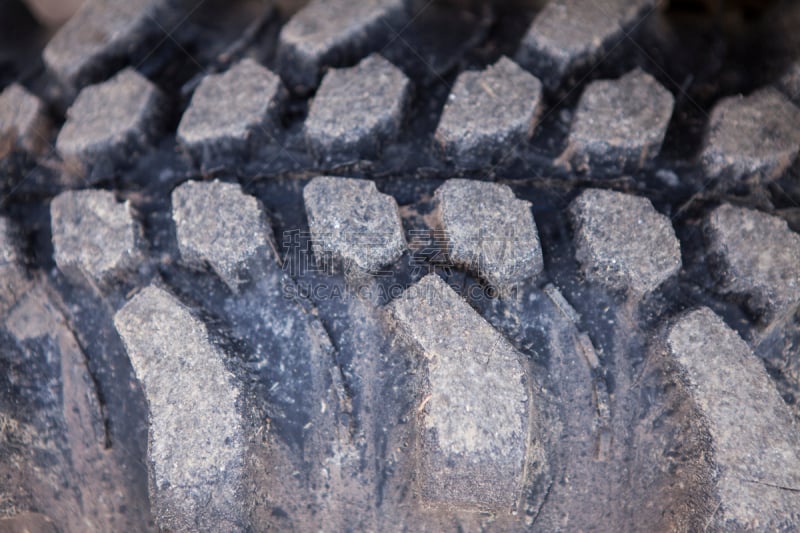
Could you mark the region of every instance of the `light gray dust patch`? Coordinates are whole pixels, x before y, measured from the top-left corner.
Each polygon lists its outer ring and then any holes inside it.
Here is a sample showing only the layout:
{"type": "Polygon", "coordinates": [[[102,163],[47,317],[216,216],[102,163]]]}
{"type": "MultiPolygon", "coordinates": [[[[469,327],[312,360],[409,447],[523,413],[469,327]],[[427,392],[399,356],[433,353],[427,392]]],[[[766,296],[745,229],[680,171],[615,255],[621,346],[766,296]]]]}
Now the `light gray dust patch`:
{"type": "Polygon", "coordinates": [[[651,0],[554,0],[547,3],[534,20],[524,37],[516,54],[516,61],[540,78],[549,90],[555,90],[578,70],[600,60],[618,43],[627,37],[627,33],[645,16],[653,10],[656,2],[651,0]]]}
{"type": "Polygon", "coordinates": [[[278,113],[284,90],[279,77],[253,60],[248,58],[241,61],[222,74],[207,75],[193,93],[192,99],[180,122],[177,132],[178,142],[194,157],[200,161],[210,163],[225,155],[248,155],[258,142],[267,142],[278,123],[278,113]]]}
{"type": "Polygon", "coordinates": [[[396,137],[401,126],[410,95],[411,83],[403,72],[378,54],[372,54],[354,67],[330,70],[325,76],[312,102],[304,127],[306,141],[310,151],[320,160],[332,158],[356,157],[365,158],[377,156],[382,146],[396,137]]]}
{"type": "Polygon", "coordinates": [[[87,178],[91,182],[110,175],[115,167],[128,166],[135,157],[146,150],[159,132],[163,115],[163,96],[157,87],[133,69],[127,68],[106,82],[84,88],[67,112],[67,119],[56,140],[56,147],[71,173],[87,178]]]}
{"type": "Polygon", "coordinates": [[[529,202],[517,199],[511,189],[506,185],[463,179],[450,179],[437,189],[434,196],[438,203],[437,215],[446,242],[448,259],[475,272],[501,290],[540,274],[543,269],[542,253],[537,230],[529,202]]]}
{"type": "Polygon", "coordinates": [[[58,30],[45,47],[42,56],[48,71],[60,82],[68,100],[83,86],[100,78],[112,64],[121,61],[147,34],[158,30],[158,24],[170,26],[165,14],[169,9],[170,0],[85,0],[78,11],[58,30]]]}
{"type": "Polygon", "coordinates": [[[436,274],[431,274],[406,290],[401,297],[390,304],[389,309],[401,335],[419,351],[423,367],[416,413],[418,427],[416,447],[417,459],[416,485],[424,501],[448,507],[510,511],[517,506],[528,477],[527,458],[537,453],[541,444],[530,428],[533,406],[520,353],[436,274]]]}
{"type": "Polygon", "coordinates": [[[18,150],[36,154],[43,152],[48,145],[51,124],[46,112],[45,104],[36,96],[17,83],[14,83],[5,88],[0,95],[0,159],[13,150],[18,150]]]}
{"type": "Polygon", "coordinates": [[[306,92],[314,88],[320,79],[323,68],[327,66],[340,66],[357,60],[371,50],[376,50],[391,36],[392,30],[401,31],[402,25],[408,16],[406,0],[312,0],[290,19],[281,31],[279,38],[278,61],[279,72],[289,86],[300,92],[306,92]]]}
{"type": "Polygon", "coordinates": [[[668,332],[666,341],[670,358],[677,366],[680,386],[690,398],[708,433],[706,453],[715,466],[714,478],[696,481],[711,484],[717,508],[707,519],[713,530],[794,530],[800,525],[800,440],[792,416],[767,374],[762,363],[739,336],[708,308],[701,308],[682,317],[668,332]]]}
{"type": "Polygon", "coordinates": [[[574,167],[583,171],[599,170],[612,173],[635,171],[654,158],[660,151],[673,110],[674,97],[651,76],[637,69],[617,79],[594,81],[587,86],[581,97],[572,123],[565,157],[570,159],[574,167]]]}
{"type": "Polygon", "coordinates": [[[65,191],[52,200],[50,207],[51,229],[55,261],[59,269],[74,283],[104,288],[115,279],[133,270],[141,257],[141,228],[133,218],[129,202],[118,202],[111,191],[97,190],[65,191]]]}
{"type": "Polygon", "coordinates": [[[778,178],[794,161],[800,149],[800,134],[796,127],[800,120],[800,110],[776,89],[767,88],[756,91],[748,96],[733,96],[721,99],[712,110],[703,150],[700,159],[706,173],[711,177],[732,181],[745,180],[750,178],[768,181],[778,178]]]}
{"type": "Polygon", "coordinates": [[[435,139],[447,157],[451,158],[460,166],[472,167],[491,162],[493,158],[506,155],[504,151],[526,142],[532,134],[542,110],[542,86],[539,80],[506,57],[502,58],[482,71],[465,71],[458,76],[446,103],[435,134],[435,139]]]}
{"type": "Polygon", "coordinates": [[[114,317],[114,324],[122,339],[138,380],[142,383],[149,410],[149,454],[151,500],[160,527],[178,531],[215,530],[242,530],[247,515],[241,490],[246,451],[244,424],[238,409],[240,387],[224,364],[225,355],[211,343],[205,325],[197,319],[174,297],[162,289],[151,285],[132,298],[114,317]]]}
{"type": "Polygon", "coordinates": [[[706,217],[705,228],[709,251],[715,258],[716,272],[721,282],[719,288],[722,292],[743,295],[748,298],[748,306],[768,321],[794,311],[800,301],[800,235],[790,230],[785,220],[755,210],[723,204],[706,217]]]}
{"type": "Polygon", "coordinates": [[[635,294],[644,295],[654,290],[667,279],[677,273],[682,266],[680,246],[669,219],[656,211],[647,198],[602,189],[588,189],[581,193],[570,205],[569,214],[575,234],[576,256],[586,277],[615,289],[627,289],[635,294]]]}
{"type": "Polygon", "coordinates": [[[346,274],[377,273],[379,269],[397,260],[407,248],[401,220],[395,199],[387,194],[380,193],[373,181],[338,177],[321,176],[313,179],[304,188],[303,195],[312,241],[313,250],[318,262],[326,261],[328,256],[341,265],[346,274]]]}
{"type": "Polygon", "coordinates": [[[263,273],[266,261],[275,260],[273,237],[264,209],[259,200],[244,193],[238,184],[226,183],[216,180],[212,182],[188,181],[172,191],[172,218],[175,225],[181,259],[191,266],[203,268],[207,263],[232,291],[237,292],[240,286],[263,273]]]}

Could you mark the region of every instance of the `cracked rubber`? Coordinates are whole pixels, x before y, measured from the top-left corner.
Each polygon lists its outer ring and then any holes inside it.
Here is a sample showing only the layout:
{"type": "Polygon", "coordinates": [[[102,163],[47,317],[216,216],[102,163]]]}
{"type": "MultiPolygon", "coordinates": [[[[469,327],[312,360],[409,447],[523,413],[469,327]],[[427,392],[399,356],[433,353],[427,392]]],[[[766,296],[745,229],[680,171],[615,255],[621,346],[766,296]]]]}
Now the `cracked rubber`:
{"type": "Polygon", "coordinates": [[[800,190],[798,80],[800,7],[787,2],[711,13],[685,2],[562,0],[496,3],[320,0],[280,3],[87,0],[70,22],[0,48],[0,292],[0,531],[800,531],[800,190]]]}

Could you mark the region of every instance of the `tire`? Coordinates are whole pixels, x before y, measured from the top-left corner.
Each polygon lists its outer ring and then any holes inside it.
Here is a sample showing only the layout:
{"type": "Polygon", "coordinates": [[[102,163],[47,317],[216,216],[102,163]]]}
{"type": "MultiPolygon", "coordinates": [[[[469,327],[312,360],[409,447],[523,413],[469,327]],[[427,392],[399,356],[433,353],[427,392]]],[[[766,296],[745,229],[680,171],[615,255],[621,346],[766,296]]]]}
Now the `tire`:
{"type": "Polygon", "coordinates": [[[697,2],[551,0],[550,4],[315,0],[303,5],[193,4],[177,0],[89,1],[51,36],[19,2],[0,3],[0,20],[19,20],[33,37],[3,43],[0,102],[0,530],[7,531],[396,531],[715,531],[800,529],[800,315],[800,190],[798,184],[800,48],[793,33],[800,9],[788,3],[734,3],[722,9],[697,2]]]}

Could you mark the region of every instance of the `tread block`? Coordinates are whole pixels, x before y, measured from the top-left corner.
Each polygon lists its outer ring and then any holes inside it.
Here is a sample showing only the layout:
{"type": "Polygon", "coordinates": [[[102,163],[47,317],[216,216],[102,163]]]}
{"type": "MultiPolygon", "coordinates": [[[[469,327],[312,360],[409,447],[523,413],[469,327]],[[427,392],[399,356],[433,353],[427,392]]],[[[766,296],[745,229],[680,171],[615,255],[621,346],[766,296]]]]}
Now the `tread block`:
{"type": "Polygon", "coordinates": [[[586,171],[616,174],[635,171],[654,158],[660,151],[673,110],[674,97],[650,75],[637,69],[616,80],[601,80],[590,83],[582,94],[570,129],[567,154],[575,168],[586,171]]]}
{"type": "Polygon", "coordinates": [[[529,202],[517,199],[509,186],[492,183],[462,179],[450,179],[436,190],[435,198],[438,202],[438,218],[446,240],[449,260],[475,272],[495,286],[503,289],[539,274],[543,271],[542,253],[537,230],[529,202]]]}
{"type": "Polygon", "coordinates": [[[159,131],[163,110],[163,97],[159,90],[148,80],[132,69],[125,69],[110,80],[83,89],[67,112],[67,119],[57,138],[56,147],[72,172],[85,177],[92,182],[108,176],[116,166],[126,166],[138,154],[146,149],[159,131]]]}
{"type": "Polygon", "coordinates": [[[246,448],[243,419],[237,410],[240,388],[224,365],[225,355],[210,342],[205,325],[197,319],[173,296],[161,289],[151,285],[132,298],[114,317],[114,324],[122,339],[138,380],[142,383],[149,410],[149,454],[151,498],[160,527],[176,531],[205,530],[237,531],[243,529],[246,516],[241,491],[246,448]]]}
{"type": "Polygon", "coordinates": [[[96,285],[102,288],[116,278],[134,269],[140,255],[140,228],[132,216],[130,204],[117,202],[112,192],[101,190],[65,191],[52,200],[50,208],[52,237],[55,261],[59,269],[74,283],[96,285]]]}
{"type": "Polygon", "coordinates": [[[402,333],[419,351],[424,362],[417,409],[416,481],[423,500],[435,505],[484,509],[511,509],[516,503],[524,486],[526,455],[532,453],[528,445],[530,397],[519,352],[436,274],[430,274],[406,290],[389,308],[402,333]]]}
{"type": "Polygon", "coordinates": [[[792,164],[800,149],[800,134],[796,127],[800,120],[800,110],[775,89],[769,88],[756,91],[747,97],[737,96],[724,98],[717,103],[711,113],[709,127],[700,161],[709,176],[732,181],[754,178],[769,181],[777,178],[792,164]]]}
{"type": "Polygon", "coordinates": [[[458,76],[444,109],[435,134],[435,139],[446,155],[461,166],[470,167],[480,166],[504,155],[504,151],[527,141],[532,134],[543,106],[541,82],[507,57],[503,57],[494,64],[481,72],[465,71],[458,76]]]}
{"type": "MultiPolygon", "coordinates": [[[[14,483],[4,483],[4,497],[21,497],[21,509],[46,509],[58,526],[52,530],[42,521],[0,524],[0,532],[6,524],[14,531],[55,531],[140,530],[149,518],[146,496],[140,492],[141,486],[133,486],[132,470],[137,468],[140,460],[136,444],[126,441],[122,447],[106,447],[107,425],[98,385],[90,370],[90,354],[82,350],[67,318],[59,310],[64,303],[47,283],[34,283],[24,294],[8,315],[3,328],[15,341],[3,344],[4,385],[12,383],[17,392],[9,410],[6,400],[0,416],[5,442],[24,442],[25,446],[4,447],[3,460],[4,471],[11,462],[16,473],[14,483]],[[46,457],[46,468],[41,462],[46,457]],[[74,489],[64,490],[77,484],[74,489]]],[[[123,377],[124,387],[130,386],[128,380],[123,377]]]]}
{"type": "Polygon", "coordinates": [[[52,37],[43,51],[43,59],[46,67],[60,83],[66,93],[65,100],[70,101],[80,89],[89,84],[100,80],[150,34],[160,31],[156,21],[163,26],[169,0],[87,0],[75,14],[52,37]]]}
{"type": "Polygon", "coordinates": [[[318,160],[354,157],[367,158],[377,156],[384,144],[396,137],[403,119],[410,94],[411,83],[402,71],[381,56],[375,54],[368,57],[354,67],[332,70],[327,73],[312,102],[304,127],[306,141],[309,149],[318,160]]]}
{"type": "Polygon", "coordinates": [[[794,530],[800,519],[800,442],[790,413],[767,374],[762,362],[754,355],[742,339],[708,308],[701,308],[682,317],[667,333],[668,358],[676,365],[679,386],[689,397],[708,435],[704,440],[706,449],[698,460],[712,461],[714,468],[707,479],[694,481],[712,485],[715,501],[705,505],[709,512],[705,523],[708,530],[794,530]]]}
{"type": "Polygon", "coordinates": [[[326,261],[330,258],[341,265],[346,274],[373,273],[399,259],[406,249],[406,242],[397,204],[393,197],[379,192],[373,181],[338,177],[321,176],[311,180],[304,188],[303,195],[312,241],[312,248],[318,262],[326,261]]]}
{"type": "Polygon", "coordinates": [[[206,76],[195,91],[190,103],[181,120],[177,132],[178,141],[194,158],[209,165],[227,155],[246,156],[258,143],[267,141],[278,122],[278,113],[283,93],[283,86],[278,76],[251,59],[244,59],[224,73],[206,76]]]}
{"type": "Polygon", "coordinates": [[[706,219],[706,230],[709,252],[717,258],[717,272],[721,282],[720,288],[722,292],[747,296],[749,306],[753,311],[764,314],[767,321],[793,311],[800,302],[800,235],[790,230],[785,220],[754,210],[726,205],[715,209],[706,219]]]}
{"type": "Polygon", "coordinates": [[[336,67],[351,64],[370,52],[378,49],[393,36],[393,30],[399,32],[408,17],[406,0],[367,0],[356,2],[345,0],[312,0],[289,20],[280,33],[278,55],[278,70],[289,87],[298,92],[306,92],[312,90],[320,80],[323,68],[330,66],[336,67]]]}
{"type": "Polygon", "coordinates": [[[655,0],[551,0],[539,13],[524,36],[516,55],[517,62],[538,77],[549,91],[554,91],[578,71],[601,59],[605,53],[609,52],[621,41],[626,38],[627,31],[632,27],[656,5],[655,0]]]}
{"type": "Polygon", "coordinates": [[[569,209],[569,214],[575,233],[576,256],[587,278],[615,289],[626,289],[636,294],[643,295],[654,290],[667,279],[678,272],[682,266],[680,246],[669,219],[656,211],[647,198],[602,189],[587,189],[574,200],[569,209]]]}
{"type": "Polygon", "coordinates": [[[45,104],[36,96],[32,94],[19,84],[14,83],[0,93],[0,158],[12,151],[24,151],[35,155],[43,152],[48,144],[50,128],[51,124],[46,112],[45,104]]]}
{"type": "Polygon", "coordinates": [[[182,260],[193,266],[202,267],[206,264],[236,293],[240,285],[250,280],[267,259],[267,255],[271,240],[271,230],[262,205],[256,198],[243,193],[239,185],[216,180],[212,182],[189,181],[176,188],[172,193],[172,217],[175,225],[179,249],[182,260]]]}

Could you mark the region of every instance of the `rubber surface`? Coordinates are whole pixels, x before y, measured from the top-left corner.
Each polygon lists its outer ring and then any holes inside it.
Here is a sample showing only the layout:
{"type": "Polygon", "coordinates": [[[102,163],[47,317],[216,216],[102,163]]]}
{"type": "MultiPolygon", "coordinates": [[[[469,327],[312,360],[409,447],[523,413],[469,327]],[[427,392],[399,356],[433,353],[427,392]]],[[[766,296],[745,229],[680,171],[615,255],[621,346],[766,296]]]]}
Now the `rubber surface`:
{"type": "Polygon", "coordinates": [[[84,8],[52,36],[16,3],[0,4],[0,12],[34,28],[29,39],[1,43],[0,96],[0,530],[62,531],[796,531],[800,529],[800,178],[797,85],[800,9],[785,1],[758,10],[734,3],[719,11],[688,2],[550,0],[549,4],[317,0],[296,3],[87,0],[84,8]]]}

